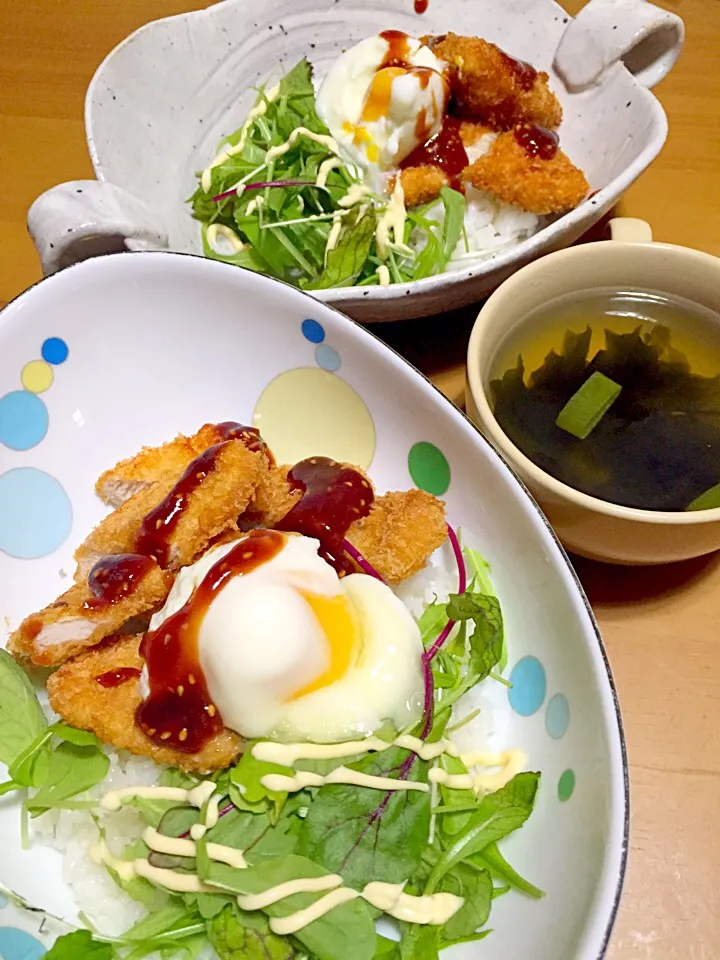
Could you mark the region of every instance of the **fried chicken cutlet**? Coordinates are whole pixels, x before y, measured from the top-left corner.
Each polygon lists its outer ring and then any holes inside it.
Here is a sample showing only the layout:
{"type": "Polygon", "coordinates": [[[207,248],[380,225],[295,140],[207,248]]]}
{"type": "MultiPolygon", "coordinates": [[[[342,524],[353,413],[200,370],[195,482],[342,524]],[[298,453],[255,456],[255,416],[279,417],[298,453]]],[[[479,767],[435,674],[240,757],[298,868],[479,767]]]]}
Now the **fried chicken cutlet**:
{"type": "Polygon", "coordinates": [[[137,454],[122,461],[103,473],[96,482],[95,491],[102,501],[111,506],[119,506],[136,494],[155,483],[178,478],[194,459],[209,447],[229,439],[241,439],[247,447],[255,452],[266,449],[256,429],[231,421],[204,424],[194,435],[189,437],[179,434],[175,439],[157,447],[143,447],[137,454]]]}
{"type": "Polygon", "coordinates": [[[538,215],[545,215],[564,212],[577,206],[589,191],[589,185],[584,175],[559,148],[550,159],[531,155],[518,141],[514,130],[499,135],[492,145],[489,152],[475,160],[462,174],[463,180],[480,190],[489,191],[505,203],[514,205],[538,215]]]}
{"type": "Polygon", "coordinates": [[[245,510],[261,479],[268,470],[267,459],[263,453],[250,451],[241,440],[230,440],[208,448],[193,460],[179,479],[175,476],[161,480],[137,493],[102,521],[90,534],[76,552],[75,557],[78,564],[78,578],[83,578],[98,559],[109,554],[139,552],[157,556],[161,567],[176,570],[193,561],[213,539],[235,524],[238,516],[245,510]]]}
{"type": "Polygon", "coordinates": [[[75,584],[55,601],[42,610],[27,617],[10,637],[8,647],[13,655],[43,666],[54,666],[97,644],[107,636],[120,632],[128,621],[143,616],[147,618],[164,603],[174,580],[174,575],[161,569],[155,560],[138,556],[137,561],[144,561],[143,573],[132,585],[132,591],[113,602],[100,603],[86,580],[75,584]]]}
{"type": "Polygon", "coordinates": [[[450,65],[451,94],[455,113],[463,118],[480,120],[497,130],[508,129],[520,122],[529,121],[551,129],[558,127],[562,119],[562,109],[557,99],[548,86],[548,73],[537,71],[530,65],[511,57],[495,45],[480,38],[449,34],[437,37],[428,36],[421,39],[436,55],[450,65]]]}
{"type": "MultiPolygon", "coordinates": [[[[393,584],[403,581],[424,567],[431,553],[444,542],[447,532],[443,503],[424,491],[414,489],[406,491],[385,494],[375,499],[367,517],[356,521],[348,528],[345,538],[356,547],[386,581],[393,584]]],[[[239,522],[241,526],[277,526],[301,497],[300,491],[293,491],[287,478],[289,467],[278,467],[268,474],[248,512],[239,522]]]]}
{"type": "Polygon", "coordinates": [[[139,674],[144,662],[139,652],[141,636],[126,636],[110,641],[64,664],[48,680],[47,687],[51,707],[71,725],[95,733],[102,741],[140,756],[148,756],[157,763],[175,766],[189,772],[204,773],[227,767],[236,760],[241,750],[241,737],[226,728],[215,736],[197,753],[186,753],[153,743],[135,722],[135,714],[142,701],[139,674]],[[114,687],[105,687],[96,679],[105,674],[127,669],[138,672],[114,687]]]}

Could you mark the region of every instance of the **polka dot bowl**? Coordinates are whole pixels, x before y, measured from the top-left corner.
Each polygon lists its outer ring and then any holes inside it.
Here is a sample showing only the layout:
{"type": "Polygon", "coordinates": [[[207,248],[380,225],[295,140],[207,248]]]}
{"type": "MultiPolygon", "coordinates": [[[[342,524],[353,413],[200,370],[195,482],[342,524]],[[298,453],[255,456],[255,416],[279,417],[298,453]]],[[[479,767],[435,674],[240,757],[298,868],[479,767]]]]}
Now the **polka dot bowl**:
{"type": "MultiPolygon", "coordinates": [[[[479,700],[489,748],[520,746],[543,776],[535,815],[507,844],[514,866],[547,893],[538,903],[516,894],[495,901],[490,939],[452,948],[447,960],[473,960],[501,956],[513,960],[596,960],[603,955],[616,911],[624,869],[627,832],[627,784],[620,716],[601,641],[582,590],[547,522],[521,484],[469,421],[415,370],[363,328],[302,293],[258,275],[194,257],[146,252],[96,258],[57,274],[23,294],[0,315],[0,630],[5,631],[67,587],[74,547],[106,511],[94,494],[94,481],[104,468],[147,444],[157,444],[208,421],[236,420],[258,424],[281,462],[316,454],[353,462],[367,469],[380,491],[420,486],[445,499],[449,518],[489,560],[506,621],[510,654],[507,675],[512,688],[493,683],[479,700]]],[[[0,889],[10,888],[53,915],[77,918],[57,852],[37,845],[21,850],[17,807],[6,797],[0,804],[0,889]]],[[[0,899],[0,957],[7,960],[40,956],[56,928],[0,899]]]]}

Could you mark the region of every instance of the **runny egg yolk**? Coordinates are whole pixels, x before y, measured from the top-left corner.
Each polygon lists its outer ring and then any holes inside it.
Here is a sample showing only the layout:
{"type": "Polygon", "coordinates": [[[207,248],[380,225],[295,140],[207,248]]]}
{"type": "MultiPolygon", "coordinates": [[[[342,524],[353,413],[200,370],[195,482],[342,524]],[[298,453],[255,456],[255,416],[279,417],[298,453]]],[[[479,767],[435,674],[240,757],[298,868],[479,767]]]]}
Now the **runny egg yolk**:
{"type": "Polygon", "coordinates": [[[362,121],[367,122],[376,121],[388,115],[392,94],[392,87],[393,81],[407,72],[404,68],[396,67],[387,67],[377,71],[373,78],[365,100],[361,117],[362,121]]]}
{"type": "Polygon", "coordinates": [[[357,146],[367,143],[366,152],[368,159],[371,163],[377,163],[379,156],[379,147],[374,143],[370,134],[364,127],[358,125],[354,125],[347,121],[343,123],[343,129],[345,133],[352,134],[353,138],[353,143],[357,146]]]}
{"type": "Polygon", "coordinates": [[[286,700],[293,701],[335,683],[347,673],[357,653],[359,632],[356,616],[347,598],[342,595],[328,596],[303,591],[302,595],[312,610],[326,639],[329,656],[329,663],[326,669],[306,685],[295,691],[286,700]]]}

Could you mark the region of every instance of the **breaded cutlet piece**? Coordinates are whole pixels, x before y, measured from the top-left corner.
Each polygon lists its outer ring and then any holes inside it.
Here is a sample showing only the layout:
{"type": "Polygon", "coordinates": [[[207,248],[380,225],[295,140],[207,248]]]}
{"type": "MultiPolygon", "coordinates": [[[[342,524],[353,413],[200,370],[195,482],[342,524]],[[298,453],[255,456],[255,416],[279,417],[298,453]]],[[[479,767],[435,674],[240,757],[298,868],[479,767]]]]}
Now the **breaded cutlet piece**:
{"type": "Polygon", "coordinates": [[[529,156],[526,150],[516,139],[513,130],[498,136],[488,152],[466,168],[462,175],[462,179],[478,189],[490,192],[504,203],[511,204],[538,215],[561,213],[574,208],[583,200],[590,188],[585,176],[559,148],[551,159],[544,159],[539,156],[529,156]]]}
{"type": "Polygon", "coordinates": [[[491,127],[483,123],[466,120],[462,120],[459,129],[460,137],[465,147],[473,147],[483,136],[494,133],[491,127]]]}
{"type": "Polygon", "coordinates": [[[400,176],[405,199],[405,205],[409,209],[431,201],[437,198],[443,186],[450,186],[450,178],[440,167],[429,164],[416,167],[412,167],[402,170],[400,176]]]}
{"type": "MultiPolygon", "coordinates": [[[[291,466],[285,465],[270,468],[260,481],[256,489],[247,511],[246,520],[250,521],[253,517],[258,525],[273,528],[288,513],[301,497],[301,490],[292,490],[287,478],[291,466]]],[[[239,521],[242,527],[243,518],[239,521]]]]}
{"type": "Polygon", "coordinates": [[[202,774],[227,767],[236,760],[241,750],[242,741],[234,732],[225,729],[215,737],[197,754],[189,754],[154,744],[135,723],[135,714],[142,700],[139,677],[132,677],[114,687],[106,688],[97,681],[98,676],[125,668],[142,669],[144,662],[139,652],[141,635],[117,638],[67,662],[51,675],[47,683],[50,705],[66,722],[75,727],[93,732],[104,742],[137,755],[149,757],[159,764],[168,764],[190,772],[202,774]]]}
{"type": "Polygon", "coordinates": [[[223,424],[208,423],[204,425],[193,435],[188,437],[180,433],[175,439],[157,447],[143,447],[137,454],[121,461],[101,475],[97,481],[95,491],[102,501],[111,506],[119,506],[137,493],[157,482],[179,477],[197,455],[210,447],[229,438],[223,424]]]}
{"type": "Polygon", "coordinates": [[[407,491],[386,493],[375,500],[368,516],[353,523],[345,536],[389,584],[397,584],[423,569],[433,551],[445,541],[447,534],[444,503],[425,491],[413,489],[407,491]]]}
{"type": "Polygon", "coordinates": [[[75,584],[55,601],[42,610],[27,617],[9,639],[8,649],[16,657],[27,659],[40,666],[54,666],[99,643],[106,637],[118,633],[130,619],[150,615],[163,605],[174,580],[173,573],[161,570],[155,561],[149,560],[149,569],[134,584],[131,592],[112,603],[97,605],[94,595],[85,581],[75,584]]]}
{"type": "Polygon", "coordinates": [[[459,36],[449,32],[445,36],[421,38],[437,56],[449,64],[451,94],[455,113],[463,118],[480,120],[496,130],[509,129],[518,122],[530,121],[552,129],[558,128],[562,119],[562,109],[559,102],[548,86],[548,73],[540,71],[536,72],[507,54],[497,46],[480,38],[459,36]]]}
{"type": "MultiPolygon", "coordinates": [[[[260,481],[269,468],[264,453],[249,451],[240,440],[230,440],[203,451],[198,457],[206,457],[210,451],[215,451],[212,469],[203,469],[203,478],[189,494],[176,525],[167,538],[167,557],[157,557],[161,565],[174,571],[192,562],[214,538],[235,526],[238,516],[245,511],[260,481]]],[[[176,497],[185,482],[185,475],[199,469],[200,459],[195,458],[178,481],[165,479],[137,493],[102,521],[76,551],[79,578],[85,576],[97,560],[110,553],[136,553],[144,519],[159,505],[176,497]]]]}

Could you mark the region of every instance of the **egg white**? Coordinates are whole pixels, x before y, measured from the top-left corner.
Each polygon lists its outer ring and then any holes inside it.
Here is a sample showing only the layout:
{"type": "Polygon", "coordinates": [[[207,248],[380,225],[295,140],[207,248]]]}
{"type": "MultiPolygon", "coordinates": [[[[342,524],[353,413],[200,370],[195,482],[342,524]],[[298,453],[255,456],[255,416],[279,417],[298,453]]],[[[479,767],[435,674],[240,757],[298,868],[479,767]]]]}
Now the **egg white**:
{"type": "MultiPolygon", "coordinates": [[[[373,733],[389,720],[400,731],[420,719],[423,698],[422,645],[419,628],[408,610],[387,585],[360,573],[341,578],[318,554],[318,541],[291,533],[279,553],[249,573],[232,578],[212,600],[198,632],[199,659],[210,694],[226,726],[249,739],[264,737],[286,741],[336,742],[373,733]],[[321,681],[332,666],[332,644],[316,611],[327,604],[343,613],[339,622],[353,644],[342,674],[309,693],[302,690],[321,681]]],[[[197,562],[180,570],[164,608],[152,618],[150,626],[153,630],[184,605],[215,563],[237,545],[233,542],[212,548],[197,562]]]]}

